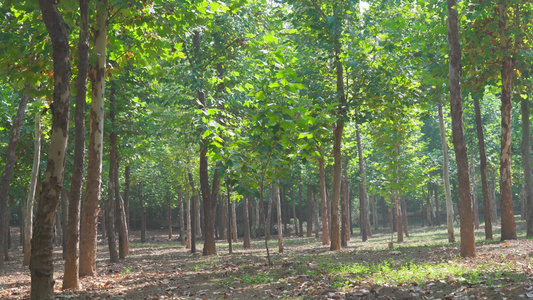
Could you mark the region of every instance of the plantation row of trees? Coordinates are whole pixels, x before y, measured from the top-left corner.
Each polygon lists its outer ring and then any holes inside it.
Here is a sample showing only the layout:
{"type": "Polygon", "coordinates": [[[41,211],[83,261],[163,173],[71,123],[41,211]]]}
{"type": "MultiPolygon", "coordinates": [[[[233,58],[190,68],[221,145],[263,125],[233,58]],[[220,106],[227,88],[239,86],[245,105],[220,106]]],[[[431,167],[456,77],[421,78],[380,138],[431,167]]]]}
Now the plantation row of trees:
{"type": "Polygon", "coordinates": [[[48,1],[35,2],[4,1],[0,11],[0,69],[2,74],[0,127],[3,175],[0,187],[0,248],[8,260],[9,221],[23,225],[25,264],[29,264],[32,275],[32,299],[53,299],[53,236],[61,231],[64,237],[65,273],[63,288],[78,288],[78,276],[96,275],[97,219],[103,222],[112,262],[128,256],[129,226],[139,223],[142,229],[162,206],[169,223],[173,214],[192,252],[196,251],[196,236],[203,236],[203,255],[217,254],[215,239],[231,236],[223,230],[229,223],[243,232],[245,247],[251,237],[264,235],[269,263],[268,237],[278,232],[279,251],[283,251],[283,232],[290,228],[302,236],[305,221],[307,236],[314,230],[333,251],[346,246],[355,225],[364,241],[387,219],[399,242],[408,234],[408,216],[421,216],[420,220],[434,226],[446,214],[449,242],[456,241],[453,226],[455,211],[460,213],[461,256],[475,256],[474,228],[484,216],[486,239],[493,239],[492,227],[501,215],[501,240],[518,238],[514,215],[519,205],[527,222],[527,236],[533,236],[533,186],[531,173],[529,116],[532,4],[526,1],[491,3],[487,2],[423,1],[266,1],[131,1],[113,0],[48,1]]]}

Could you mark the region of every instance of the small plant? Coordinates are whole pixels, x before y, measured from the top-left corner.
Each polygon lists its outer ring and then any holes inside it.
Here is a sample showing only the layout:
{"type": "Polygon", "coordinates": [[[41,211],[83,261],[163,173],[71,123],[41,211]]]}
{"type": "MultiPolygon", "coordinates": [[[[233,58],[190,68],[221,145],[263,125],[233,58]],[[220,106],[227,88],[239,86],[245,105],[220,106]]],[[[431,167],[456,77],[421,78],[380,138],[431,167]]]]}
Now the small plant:
{"type": "Polygon", "coordinates": [[[131,274],[132,270],[133,267],[131,266],[127,267],[124,269],[124,274],[131,274]]]}

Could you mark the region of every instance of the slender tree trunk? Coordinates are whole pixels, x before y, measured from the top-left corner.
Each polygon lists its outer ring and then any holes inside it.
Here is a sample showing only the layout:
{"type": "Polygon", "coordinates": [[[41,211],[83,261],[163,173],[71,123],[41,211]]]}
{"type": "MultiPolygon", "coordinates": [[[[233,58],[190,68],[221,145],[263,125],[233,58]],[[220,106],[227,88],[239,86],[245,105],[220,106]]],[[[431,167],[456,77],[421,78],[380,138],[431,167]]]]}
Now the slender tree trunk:
{"type": "Polygon", "coordinates": [[[267,227],[266,229],[267,239],[269,239],[271,238],[272,230],[271,232],[272,226],[272,204],[274,200],[273,193],[273,188],[271,183],[269,186],[269,201],[267,211],[267,227]]]}
{"type": "Polygon", "coordinates": [[[439,126],[443,156],[443,179],[445,195],[446,207],[446,218],[448,237],[448,242],[453,243],[455,242],[455,237],[453,225],[453,216],[454,216],[449,177],[449,164],[448,147],[446,135],[446,131],[444,126],[443,107],[442,103],[438,103],[438,108],[439,126]]]}
{"type": "MultiPolygon", "coordinates": [[[[344,197],[341,197],[341,202],[342,212],[341,216],[342,222],[341,221],[342,226],[341,231],[342,235],[341,240],[341,247],[347,247],[350,239],[350,231],[349,226],[350,228],[349,215],[349,184],[346,173],[344,174],[344,178],[341,189],[344,197]]],[[[365,226],[366,228],[366,223],[365,226]]]]}
{"type": "MultiPolygon", "coordinates": [[[[529,109],[529,99],[521,99],[522,129],[522,141],[521,145],[523,168],[524,174],[525,196],[525,201],[527,209],[527,232],[526,236],[529,238],[533,237],[533,180],[532,176],[530,152],[531,150],[530,132],[529,109]]],[[[484,213],[487,214],[487,211],[484,213]]]]}
{"type": "Polygon", "coordinates": [[[314,205],[314,212],[313,217],[314,215],[314,219],[313,223],[315,224],[314,229],[315,234],[315,238],[319,239],[320,223],[319,221],[320,219],[319,211],[320,212],[319,200],[319,196],[317,193],[313,193],[314,205]]]}
{"type": "Polygon", "coordinates": [[[140,210],[141,232],[141,243],[146,243],[146,209],[144,205],[144,202],[142,190],[142,183],[139,183],[139,206],[140,210]]]}
{"type": "Polygon", "coordinates": [[[399,243],[404,241],[404,240],[403,233],[404,235],[403,229],[402,212],[400,198],[397,193],[399,192],[395,192],[394,198],[395,204],[395,212],[396,222],[397,242],[399,243]]]}
{"type": "Polygon", "coordinates": [[[226,238],[227,226],[229,223],[228,224],[227,214],[228,210],[227,205],[227,201],[223,201],[223,199],[219,199],[221,200],[220,218],[221,230],[220,235],[222,240],[225,240],[226,238]]]}
{"type": "Polygon", "coordinates": [[[307,185],[306,201],[307,211],[306,222],[307,220],[306,229],[307,229],[306,234],[307,237],[312,237],[313,219],[313,205],[312,194],[312,190],[310,185],[307,185]]]}
{"type": "MultiPolygon", "coordinates": [[[[296,237],[299,236],[299,225],[297,212],[295,202],[296,204],[296,200],[297,196],[296,193],[296,189],[293,188],[292,191],[292,206],[294,223],[295,235],[296,237]]],[[[329,242],[329,236],[328,238],[328,244],[329,242]]],[[[327,231],[327,227],[326,225],[326,229],[327,231]]]]}
{"type": "Polygon", "coordinates": [[[111,263],[118,263],[119,259],[116,241],[115,232],[114,194],[115,189],[114,184],[115,168],[113,167],[116,163],[115,157],[110,157],[110,165],[108,187],[108,199],[106,205],[106,215],[105,213],[108,245],[110,255],[110,259],[111,263]]]}
{"type": "MultiPolygon", "coordinates": [[[[299,205],[299,215],[298,213],[299,219],[299,236],[302,237],[303,237],[303,221],[302,223],[303,215],[302,211],[303,213],[302,192],[302,185],[300,182],[299,187],[298,193],[299,205]]],[[[301,179],[300,177],[300,181],[301,183],[301,179]]]]}
{"type": "Polygon", "coordinates": [[[341,246],[339,208],[340,195],[341,191],[342,171],[342,155],[341,151],[342,145],[342,137],[345,124],[343,120],[346,114],[345,108],[343,106],[346,102],[346,98],[344,90],[344,76],[343,65],[340,57],[341,53],[340,32],[340,26],[336,31],[334,36],[335,52],[336,85],[336,94],[338,98],[337,100],[340,105],[338,109],[337,116],[338,119],[334,129],[334,138],[333,153],[334,161],[332,178],[331,217],[331,241],[330,250],[340,250],[341,246]]]}
{"type": "Polygon", "coordinates": [[[402,228],[404,233],[406,237],[409,237],[408,224],[408,218],[407,214],[405,201],[405,197],[401,197],[401,201],[402,219],[402,223],[403,227],[402,228]]]}
{"type": "Polygon", "coordinates": [[[126,217],[124,201],[121,196],[120,191],[120,184],[118,174],[119,166],[117,161],[116,167],[115,174],[114,182],[115,180],[115,194],[116,208],[118,216],[117,219],[119,228],[118,232],[119,238],[119,259],[124,259],[129,253],[129,232],[128,223],[126,217]]]}
{"type": "Polygon", "coordinates": [[[131,228],[130,217],[130,201],[129,197],[130,191],[130,167],[129,165],[125,167],[125,174],[124,172],[125,178],[124,199],[124,207],[126,219],[127,229],[131,228]]]}
{"type": "MultiPolygon", "coordinates": [[[[192,198],[188,192],[187,192],[185,197],[186,197],[187,201],[186,212],[186,247],[187,249],[191,249],[192,245],[191,244],[192,234],[191,215],[191,202],[192,198]]],[[[186,191],[190,190],[186,189],[186,191]]]]}
{"type": "Polygon", "coordinates": [[[372,215],[374,231],[379,229],[378,215],[377,210],[377,204],[376,195],[374,192],[371,197],[372,211],[372,215]]]}
{"type": "Polygon", "coordinates": [[[249,207],[249,200],[248,202],[249,197],[244,197],[243,200],[243,227],[244,231],[243,246],[244,249],[247,249],[251,248],[250,236],[249,207]]]}
{"type": "Polygon", "coordinates": [[[483,129],[481,117],[480,103],[479,101],[480,95],[474,93],[473,97],[475,110],[476,127],[477,131],[478,140],[480,156],[480,168],[482,188],[483,201],[484,209],[485,233],[485,237],[488,241],[493,239],[492,224],[495,221],[492,217],[491,213],[493,204],[490,202],[489,187],[487,175],[487,163],[483,129]]]}
{"type": "Polygon", "coordinates": [[[68,191],[65,189],[63,189],[60,197],[61,215],[60,221],[61,223],[61,239],[62,253],[62,257],[65,261],[66,257],[66,252],[67,234],[67,230],[68,208],[68,191]]]}
{"type": "Polygon", "coordinates": [[[170,196],[167,195],[166,197],[167,207],[167,211],[168,229],[168,239],[171,240],[172,238],[172,209],[170,200],[170,196]]]}
{"type": "Polygon", "coordinates": [[[471,157],[472,161],[470,166],[471,172],[472,194],[472,202],[473,210],[474,226],[475,230],[479,229],[479,216],[478,212],[477,195],[477,181],[475,175],[475,165],[474,156],[472,153],[471,157]]]}
{"type": "Polygon", "coordinates": [[[495,186],[496,182],[496,177],[494,169],[490,169],[490,174],[491,179],[489,183],[489,194],[490,210],[491,222],[493,225],[497,225],[498,221],[497,207],[496,202],[496,190],[495,186]]]}
{"type": "Polygon", "coordinates": [[[179,228],[178,230],[179,234],[179,240],[180,242],[184,242],[185,234],[185,218],[184,203],[184,199],[183,192],[180,187],[178,190],[179,211],[179,220],[178,224],[179,228]]]}
{"type": "Polygon", "coordinates": [[[278,186],[276,185],[272,185],[272,188],[273,186],[277,205],[277,215],[278,235],[278,249],[279,253],[283,253],[284,248],[283,243],[282,217],[281,202],[280,190],[278,186]]]}
{"type": "Polygon", "coordinates": [[[368,237],[368,233],[367,230],[369,221],[367,217],[368,216],[369,204],[368,195],[366,189],[366,170],[363,157],[362,148],[361,138],[359,125],[356,123],[356,133],[358,154],[358,158],[359,172],[361,177],[361,181],[359,185],[360,206],[361,224],[361,229],[362,241],[366,241],[368,237]]]}
{"type": "MultiPolygon", "coordinates": [[[[38,200],[35,222],[35,229],[31,243],[30,269],[31,273],[31,299],[54,299],[53,256],[53,232],[55,216],[62,187],[68,138],[71,67],[71,60],[69,40],[70,31],[57,8],[57,4],[53,1],[39,0],[39,5],[42,12],[42,17],[52,42],[52,48],[54,80],[52,128],[50,132],[50,146],[48,159],[46,173],[41,192],[40,202],[38,200]]],[[[12,144],[13,136],[12,134],[8,145],[12,144]]],[[[6,170],[10,161],[6,160],[6,170]]]]}
{"type": "MultiPolygon", "coordinates": [[[[111,88],[109,117],[112,129],[110,133],[110,166],[109,179],[110,185],[109,194],[115,194],[114,200],[115,200],[114,206],[116,210],[114,215],[117,217],[111,220],[116,223],[118,234],[118,248],[119,252],[118,255],[119,259],[123,259],[127,256],[129,252],[128,229],[124,205],[124,201],[120,194],[119,170],[118,155],[118,151],[116,127],[116,98],[115,87],[111,88]]],[[[109,198],[113,200],[113,197],[109,198]]]]}
{"type": "Polygon", "coordinates": [[[90,77],[92,84],[92,99],[90,111],[90,132],[88,152],[88,160],[86,181],[86,194],[81,217],[80,254],[80,276],[92,276],[96,274],[97,232],[97,219],[99,212],[99,203],[101,196],[101,187],[102,159],[104,140],[104,113],[105,109],[104,104],[106,61],[107,25],[108,12],[107,10],[108,0],[98,0],[96,5],[97,7],[97,23],[94,34],[95,37],[94,48],[96,63],[90,73],[90,77]]]}
{"type": "MultiPolygon", "coordinates": [[[[7,207],[9,188],[14,170],[16,159],[16,150],[20,137],[21,128],[23,123],[26,107],[30,97],[28,94],[22,94],[19,104],[16,117],[12,126],[9,140],[6,149],[6,157],[4,170],[2,178],[0,182],[0,224],[5,224],[7,217],[7,207]]],[[[0,254],[4,251],[6,242],[6,227],[2,226],[0,229],[0,254]]],[[[2,258],[5,255],[0,255],[0,268],[2,266],[4,261],[2,258]]]]}
{"type": "Polygon", "coordinates": [[[35,197],[37,185],[37,180],[39,169],[40,162],[41,142],[41,127],[40,123],[41,119],[41,115],[36,113],[35,120],[35,129],[34,133],[35,137],[34,142],[34,153],[32,170],[29,188],[29,191],[27,197],[25,212],[24,229],[24,251],[23,266],[29,266],[30,261],[31,249],[31,241],[33,222],[33,202],[35,197]]]}
{"type": "Polygon", "coordinates": [[[460,76],[461,72],[461,54],[459,34],[459,21],[456,0],[447,0],[448,18],[448,41],[450,50],[449,71],[449,79],[450,101],[452,121],[453,144],[456,156],[456,162],[458,169],[459,197],[461,226],[460,230],[461,240],[461,255],[464,257],[472,257],[476,256],[474,229],[472,217],[472,211],[470,189],[470,185],[468,173],[468,157],[464,134],[462,101],[460,76]]]}
{"type": "Polygon", "coordinates": [[[231,200],[229,187],[227,187],[227,206],[226,204],[227,210],[227,217],[228,215],[227,222],[228,220],[227,227],[227,234],[228,246],[228,250],[229,254],[233,254],[232,241],[232,221],[231,204],[231,200]]]}
{"type": "MultiPolygon", "coordinates": [[[[191,235],[187,237],[190,239],[190,245],[191,253],[196,253],[196,218],[199,216],[196,214],[197,208],[196,210],[197,203],[196,199],[198,196],[197,197],[197,192],[195,188],[193,177],[191,172],[188,172],[188,176],[191,193],[190,201],[192,204],[189,210],[190,216],[190,222],[189,226],[190,234],[191,235]]],[[[205,249],[205,244],[204,247],[205,249]]]]}
{"type": "Polygon", "coordinates": [[[232,224],[233,240],[236,244],[238,241],[238,233],[237,229],[236,210],[236,203],[233,201],[231,205],[232,220],[232,224]]]}
{"type": "Polygon", "coordinates": [[[385,197],[383,196],[381,196],[381,208],[382,218],[382,222],[384,229],[388,224],[388,213],[387,206],[385,201],[385,197]]]}

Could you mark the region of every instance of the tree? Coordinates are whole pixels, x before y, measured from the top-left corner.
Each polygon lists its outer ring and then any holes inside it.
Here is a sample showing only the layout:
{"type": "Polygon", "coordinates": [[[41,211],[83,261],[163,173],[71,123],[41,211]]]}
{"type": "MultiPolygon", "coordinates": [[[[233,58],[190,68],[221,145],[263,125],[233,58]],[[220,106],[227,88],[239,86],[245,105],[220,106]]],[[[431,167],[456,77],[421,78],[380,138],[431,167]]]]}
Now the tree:
{"type": "Polygon", "coordinates": [[[40,0],[39,5],[42,12],[42,17],[52,42],[52,53],[54,68],[54,85],[52,109],[53,114],[49,153],[46,173],[41,192],[41,198],[38,203],[35,221],[35,229],[32,239],[32,249],[30,266],[31,276],[31,299],[54,299],[53,257],[53,234],[56,213],[63,182],[64,168],[67,146],[68,136],[71,69],[71,58],[69,44],[69,37],[70,31],[57,7],[57,3],[53,1],[40,0]]]}
{"type": "Polygon", "coordinates": [[[66,253],[63,286],[64,289],[79,289],[79,269],[80,215],[85,163],[85,120],[87,81],[89,66],[89,17],[88,0],[79,0],[80,12],[80,33],[78,47],[78,69],[75,112],[75,133],[74,166],[70,186],[68,216],[66,253]]]}
{"type": "MultiPolygon", "coordinates": [[[[0,224],[6,224],[7,214],[7,202],[9,189],[14,169],[16,158],[16,148],[20,138],[20,133],[22,125],[27,104],[30,98],[29,94],[23,93],[19,104],[15,121],[13,125],[7,147],[7,152],[6,162],[0,185],[0,224]]],[[[6,248],[6,232],[7,234],[6,226],[2,225],[0,229],[0,254],[3,254],[6,248]]],[[[0,268],[4,262],[4,255],[0,255],[0,268]]]]}
{"type": "Polygon", "coordinates": [[[510,240],[517,239],[516,228],[514,217],[512,194],[511,161],[511,123],[512,95],[514,71],[514,59],[511,53],[512,49],[508,16],[509,12],[506,2],[499,2],[498,7],[500,38],[500,48],[503,53],[502,67],[501,72],[501,148],[500,161],[500,188],[501,200],[500,204],[501,210],[501,240],[510,240]]]}
{"type": "Polygon", "coordinates": [[[468,160],[468,156],[464,137],[462,113],[461,75],[461,54],[459,34],[459,20],[456,0],[447,0],[448,18],[448,40],[450,52],[449,67],[449,84],[452,125],[453,141],[458,171],[459,199],[460,203],[460,215],[461,255],[464,257],[474,257],[476,254],[474,230],[473,225],[469,175],[468,160]]]}
{"type": "Polygon", "coordinates": [[[24,251],[23,266],[29,266],[31,254],[31,239],[33,227],[33,202],[36,194],[37,184],[37,180],[40,162],[41,146],[41,115],[38,113],[36,113],[35,118],[35,128],[34,133],[35,137],[34,144],[34,157],[30,182],[25,209],[26,213],[24,221],[24,251]]]}
{"type": "Polygon", "coordinates": [[[439,102],[438,107],[439,128],[440,132],[442,149],[443,157],[443,179],[444,185],[446,206],[447,222],[448,241],[451,243],[455,242],[455,238],[453,226],[453,218],[454,216],[453,205],[451,197],[451,192],[449,174],[449,168],[448,145],[446,139],[446,134],[444,125],[443,110],[443,105],[439,102]]]}
{"type": "Polygon", "coordinates": [[[101,196],[101,181],[103,149],[104,140],[103,136],[104,130],[104,98],[106,75],[106,56],[108,7],[108,0],[97,0],[97,22],[94,37],[94,50],[96,58],[96,62],[89,72],[89,77],[92,83],[92,99],[90,111],[90,132],[88,152],[88,161],[86,189],[86,196],[83,204],[81,230],[80,257],[80,276],[91,276],[96,274],[97,222],[97,218],[99,213],[99,203],[101,196]]]}

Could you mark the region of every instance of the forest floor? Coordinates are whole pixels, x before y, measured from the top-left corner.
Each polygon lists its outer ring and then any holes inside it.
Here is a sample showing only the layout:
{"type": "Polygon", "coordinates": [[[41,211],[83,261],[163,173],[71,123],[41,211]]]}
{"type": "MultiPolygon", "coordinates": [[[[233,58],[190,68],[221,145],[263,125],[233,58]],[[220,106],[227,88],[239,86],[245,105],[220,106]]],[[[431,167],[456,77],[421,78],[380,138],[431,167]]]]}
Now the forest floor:
{"type": "MultiPolygon", "coordinates": [[[[274,299],[278,298],[287,299],[522,299],[533,298],[533,240],[525,239],[523,230],[519,230],[519,241],[495,242],[484,242],[483,228],[476,231],[477,241],[477,256],[473,258],[460,258],[459,253],[459,243],[448,244],[445,227],[412,228],[404,243],[394,243],[393,248],[388,247],[392,237],[390,233],[383,231],[376,233],[366,242],[361,242],[359,235],[353,236],[347,248],[333,252],[326,246],[322,246],[321,239],[288,237],[284,239],[285,252],[278,253],[277,241],[273,239],[269,244],[273,266],[268,266],[263,240],[253,240],[252,249],[242,249],[242,241],[234,245],[233,254],[228,254],[228,243],[217,242],[218,255],[207,257],[201,256],[202,242],[198,243],[199,254],[192,254],[175,239],[169,240],[165,230],[149,231],[148,243],[141,244],[137,232],[131,233],[131,255],[117,264],[110,264],[106,243],[99,244],[97,267],[99,271],[98,276],[82,278],[80,291],[61,290],[64,263],[61,259],[60,247],[56,250],[54,262],[56,282],[56,299],[274,299]]],[[[0,271],[0,299],[29,299],[30,279],[28,267],[22,267],[22,247],[11,249],[12,260],[0,271]]],[[[519,228],[525,227],[524,222],[518,222],[519,228]]],[[[454,231],[459,241],[459,228],[454,231]]],[[[495,237],[499,236],[499,228],[495,229],[495,237]]]]}

